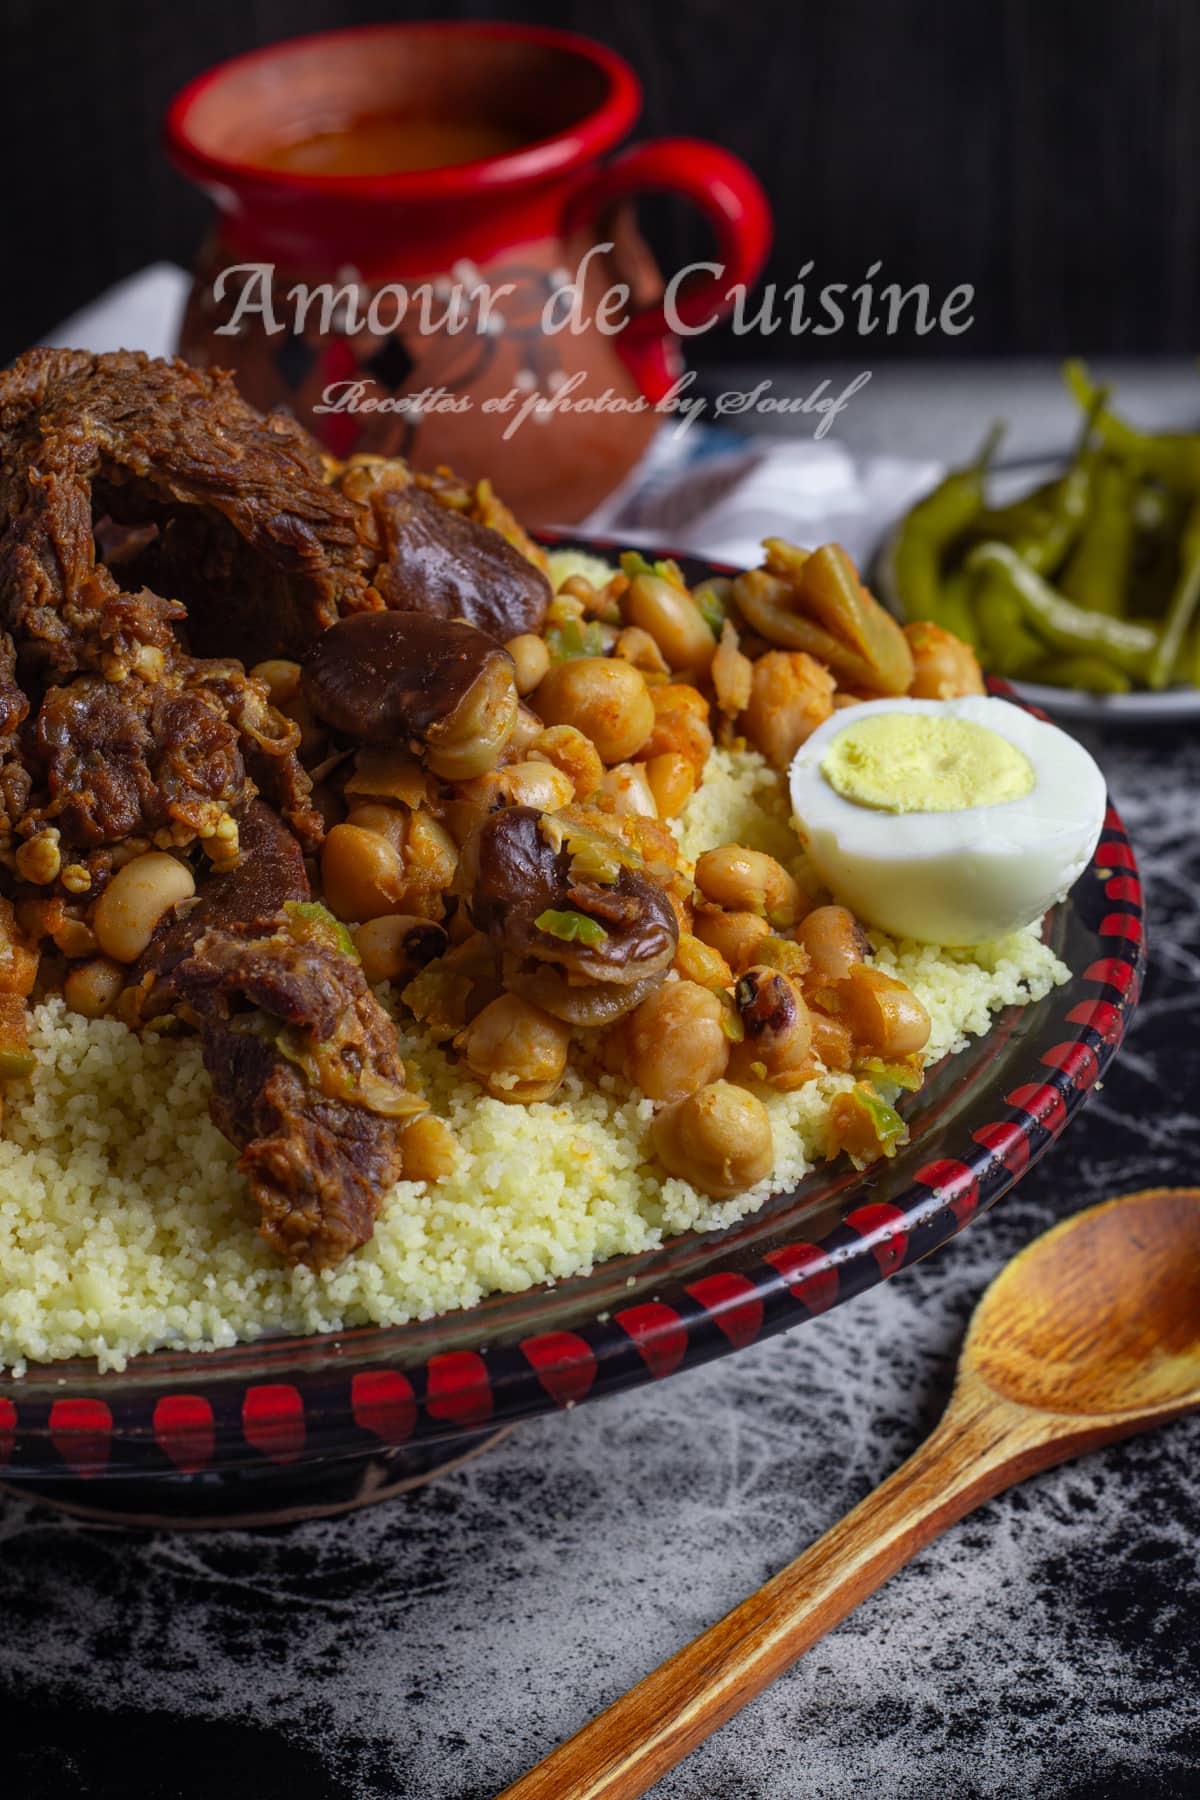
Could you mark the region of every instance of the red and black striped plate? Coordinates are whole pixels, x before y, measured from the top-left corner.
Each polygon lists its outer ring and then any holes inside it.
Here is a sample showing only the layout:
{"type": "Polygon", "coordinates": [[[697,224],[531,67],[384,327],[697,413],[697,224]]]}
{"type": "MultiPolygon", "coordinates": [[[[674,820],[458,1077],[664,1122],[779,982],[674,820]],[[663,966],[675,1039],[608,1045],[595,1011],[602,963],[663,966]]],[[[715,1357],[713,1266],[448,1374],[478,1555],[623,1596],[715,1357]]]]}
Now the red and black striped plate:
{"type": "MultiPolygon", "coordinates": [[[[106,1375],[83,1361],[33,1368],[22,1378],[0,1377],[0,1479],[31,1481],[44,1492],[87,1482],[90,1495],[118,1483],[124,1500],[201,1511],[225,1488],[217,1513],[240,1503],[229,1496],[301,1491],[320,1468],[343,1471],[342,1493],[352,1495],[357,1470],[373,1464],[377,1484],[502,1424],[670,1375],[823,1313],[931,1253],[997,1201],[1061,1135],[1115,1055],[1139,993],[1145,958],[1142,895],[1134,856],[1115,810],[1109,810],[1096,855],[1067,900],[1046,917],[1043,935],[1072,971],[1072,981],[1039,1002],[999,1013],[988,1036],[932,1071],[922,1091],[905,1102],[912,1140],[896,1158],[860,1173],[832,1165],[723,1232],[679,1236],[652,1252],[605,1262],[591,1275],[514,1295],[493,1295],[475,1308],[414,1325],[267,1341],[203,1355],[163,1351],[106,1375]]],[[[691,581],[716,567],[683,557],[691,581]]]]}

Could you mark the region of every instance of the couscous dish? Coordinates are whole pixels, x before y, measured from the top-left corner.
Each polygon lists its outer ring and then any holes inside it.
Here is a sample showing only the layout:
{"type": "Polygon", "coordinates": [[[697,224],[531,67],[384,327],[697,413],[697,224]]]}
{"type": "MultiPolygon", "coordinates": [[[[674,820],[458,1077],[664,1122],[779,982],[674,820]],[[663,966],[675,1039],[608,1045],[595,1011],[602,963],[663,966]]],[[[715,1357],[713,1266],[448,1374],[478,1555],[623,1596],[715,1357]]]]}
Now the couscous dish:
{"type": "MultiPolygon", "coordinates": [[[[963,930],[953,947],[886,930],[902,814],[970,821],[989,809],[1038,836],[1041,878],[1069,887],[1091,814],[1064,849],[1036,810],[1038,748],[1003,766],[1004,794],[937,800],[957,741],[953,714],[930,753],[924,716],[983,693],[971,651],[943,630],[894,624],[861,585],[844,552],[769,543],[762,569],[690,589],[673,563],[545,556],[489,490],[373,458],[333,465],[289,421],[260,419],[222,379],[136,357],[38,351],[0,378],[6,485],[0,492],[0,782],[6,810],[0,848],[0,1366],[92,1354],[107,1368],[160,1346],[206,1349],[264,1335],[408,1321],[579,1272],[682,1231],[723,1226],[842,1152],[862,1167],[905,1141],[900,1097],[1007,1005],[1038,999],[1067,978],[1008,870],[998,936],[963,930]],[[797,759],[819,732],[840,734],[839,802],[874,819],[867,834],[808,841],[797,759]],[[885,701],[905,780],[893,795],[856,796],[867,754],[846,724],[885,701]],[[838,853],[874,875],[856,912],[838,898],[838,853]]],[[[964,738],[971,770],[990,780],[984,738],[964,738]]]]}

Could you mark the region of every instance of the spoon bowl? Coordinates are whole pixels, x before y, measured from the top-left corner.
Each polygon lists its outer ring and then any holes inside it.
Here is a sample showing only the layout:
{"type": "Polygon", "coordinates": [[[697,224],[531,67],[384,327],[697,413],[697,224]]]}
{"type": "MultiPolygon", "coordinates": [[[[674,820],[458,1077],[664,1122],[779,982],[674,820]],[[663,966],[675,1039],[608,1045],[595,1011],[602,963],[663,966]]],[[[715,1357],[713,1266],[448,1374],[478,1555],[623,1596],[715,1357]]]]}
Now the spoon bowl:
{"type": "Polygon", "coordinates": [[[1014,1404],[1040,1411],[1085,1416],[1177,1411],[1200,1403],[1200,1188],[1152,1189],[1113,1200],[1066,1219],[1037,1239],[1001,1270],[978,1305],[963,1349],[962,1368],[974,1372],[993,1393],[1014,1404]]]}

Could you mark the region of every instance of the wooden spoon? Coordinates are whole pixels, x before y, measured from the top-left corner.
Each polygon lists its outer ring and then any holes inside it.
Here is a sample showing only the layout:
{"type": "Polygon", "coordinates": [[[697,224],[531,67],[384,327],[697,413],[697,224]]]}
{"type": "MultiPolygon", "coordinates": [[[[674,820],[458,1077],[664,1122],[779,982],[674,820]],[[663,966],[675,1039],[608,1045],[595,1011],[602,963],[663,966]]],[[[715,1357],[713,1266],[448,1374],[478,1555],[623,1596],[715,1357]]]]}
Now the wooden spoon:
{"type": "Polygon", "coordinates": [[[502,1794],[498,1800],[635,1800],[837,1624],[925,1545],[972,1509],[1030,1474],[1200,1408],[1200,1189],[1157,1189],[1114,1199],[1069,1218],[1034,1241],[1002,1270],[983,1296],[969,1327],[950,1401],[940,1424],[909,1460],[836,1526],[726,1617],[673,1656],[502,1794]]]}

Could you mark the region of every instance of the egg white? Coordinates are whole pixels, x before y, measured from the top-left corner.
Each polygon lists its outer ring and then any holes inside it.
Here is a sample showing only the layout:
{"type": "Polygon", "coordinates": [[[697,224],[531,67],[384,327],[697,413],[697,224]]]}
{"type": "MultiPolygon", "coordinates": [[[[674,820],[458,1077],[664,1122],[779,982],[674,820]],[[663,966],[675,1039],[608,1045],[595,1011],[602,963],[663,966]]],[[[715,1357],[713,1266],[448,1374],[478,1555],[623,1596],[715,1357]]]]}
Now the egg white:
{"type": "Polygon", "coordinates": [[[903,699],[874,701],[831,715],[799,749],[788,772],[793,810],[816,872],[831,893],[860,919],[893,935],[946,946],[966,946],[999,937],[1038,920],[1051,905],[1063,899],[1090,860],[1099,838],[1106,809],[1105,779],[1092,756],[1064,731],[997,697],[969,696],[947,701],[903,699]],[[871,714],[955,716],[993,730],[1027,758],[1036,776],[1031,792],[1008,802],[941,812],[889,812],[853,803],[838,794],[821,772],[821,761],[836,735],[871,714]]]}

